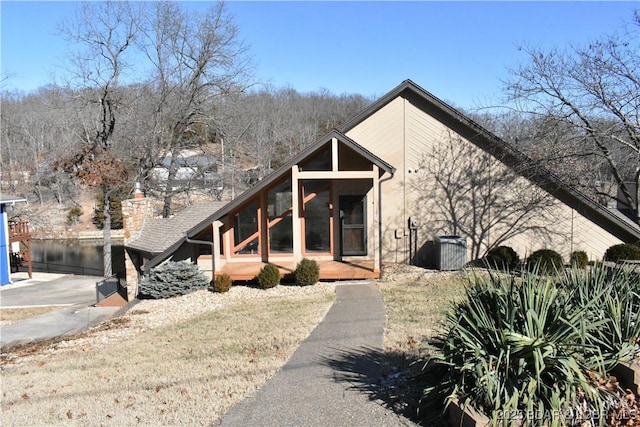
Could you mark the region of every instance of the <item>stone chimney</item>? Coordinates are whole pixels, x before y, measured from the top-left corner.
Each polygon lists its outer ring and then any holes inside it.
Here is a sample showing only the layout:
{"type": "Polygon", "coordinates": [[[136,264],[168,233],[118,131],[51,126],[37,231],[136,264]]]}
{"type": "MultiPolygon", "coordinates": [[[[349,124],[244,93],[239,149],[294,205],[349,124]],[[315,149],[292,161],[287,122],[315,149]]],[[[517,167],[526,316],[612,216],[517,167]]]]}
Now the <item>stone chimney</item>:
{"type": "MultiPolygon", "coordinates": [[[[139,183],[136,183],[136,188],[134,192],[134,198],[122,201],[122,214],[124,234],[124,244],[126,248],[128,242],[138,237],[140,231],[144,223],[145,219],[156,217],[158,213],[158,204],[156,200],[151,198],[146,198],[140,187],[139,183]]],[[[129,254],[125,248],[125,265],[128,300],[132,301],[136,296],[139,277],[139,273],[135,265],[129,254]]],[[[142,263],[138,261],[138,266],[142,263]]]]}

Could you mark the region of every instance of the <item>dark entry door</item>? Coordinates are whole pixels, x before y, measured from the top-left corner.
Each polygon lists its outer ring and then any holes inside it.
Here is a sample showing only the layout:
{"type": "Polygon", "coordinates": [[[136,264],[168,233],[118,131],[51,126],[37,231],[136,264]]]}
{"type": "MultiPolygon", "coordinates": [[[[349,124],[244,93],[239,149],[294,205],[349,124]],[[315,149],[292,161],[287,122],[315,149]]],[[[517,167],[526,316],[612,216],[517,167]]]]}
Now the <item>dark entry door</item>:
{"type": "Polygon", "coordinates": [[[366,216],[366,206],[365,202],[366,196],[361,195],[355,196],[339,196],[339,202],[341,221],[341,255],[367,255],[367,250],[366,237],[367,233],[366,216]]]}

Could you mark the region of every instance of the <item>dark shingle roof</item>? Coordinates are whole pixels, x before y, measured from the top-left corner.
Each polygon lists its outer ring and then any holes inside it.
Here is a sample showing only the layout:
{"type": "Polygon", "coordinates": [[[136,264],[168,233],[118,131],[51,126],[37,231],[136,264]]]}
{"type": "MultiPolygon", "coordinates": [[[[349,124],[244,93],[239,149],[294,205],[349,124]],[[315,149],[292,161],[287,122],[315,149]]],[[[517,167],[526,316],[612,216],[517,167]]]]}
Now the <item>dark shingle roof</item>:
{"type": "Polygon", "coordinates": [[[171,248],[180,244],[184,241],[186,233],[194,227],[202,222],[214,212],[218,210],[226,204],[226,202],[199,202],[191,205],[172,217],[168,218],[150,218],[146,219],[140,232],[137,238],[127,243],[126,247],[150,254],[159,254],[167,251],[171,248]]]}

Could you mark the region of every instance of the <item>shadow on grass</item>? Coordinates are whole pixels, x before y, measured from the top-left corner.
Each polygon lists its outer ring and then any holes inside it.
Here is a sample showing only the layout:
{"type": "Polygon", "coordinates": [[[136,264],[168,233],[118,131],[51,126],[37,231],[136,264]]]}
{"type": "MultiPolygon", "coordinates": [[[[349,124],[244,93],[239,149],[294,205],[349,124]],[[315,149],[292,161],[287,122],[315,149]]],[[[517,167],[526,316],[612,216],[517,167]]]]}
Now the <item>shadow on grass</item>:
{"type": "Polygon", "coordinates": [[[369,399],[379,401],[386,407],[394,412],[407,418],[412,421],[421,425],[434,425],[430,422],[421,417],[418,410],[421,405],[422,390],[419,380],[424,361],[417,356],[397,351],[384,351],[374,348],[364,347],[356,349],[336,349],[334,357],[323,357],[321,362],[333,370],[333,377],[336,382],[349,384],[349,388],[368,395],[369,399]]]}

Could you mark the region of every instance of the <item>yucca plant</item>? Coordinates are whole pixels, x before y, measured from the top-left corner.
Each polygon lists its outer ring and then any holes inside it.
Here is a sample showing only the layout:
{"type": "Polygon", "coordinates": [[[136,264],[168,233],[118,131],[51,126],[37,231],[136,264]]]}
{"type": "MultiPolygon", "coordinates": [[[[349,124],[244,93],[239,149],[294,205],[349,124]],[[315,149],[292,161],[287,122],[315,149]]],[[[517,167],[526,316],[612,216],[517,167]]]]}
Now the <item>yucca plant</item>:
{"type": "Polygon", "coordinates": [[[541,277],[535,271],[520,278],[490,273],[489,276],[473,276],[467,289],[465,300],[455,305],[445,321],[443,334],[431,343],[437,350],[426,365],[421,379],[424,383],[425,404],[442,402],[446,405],[455,400],[471,405],[485,413],[491,420],[492,425],[511,425],[516,421],[504,414],[521,414],[524,425],[540,425],[559,426],[568,423],[564,415],[569,411],[578,412],[579,407],[597,411],[605,411],[603,395],[588,373],[598,376],[604,375],[604,361],[597,343],[597,331],[607,320],[593,320],[589,314],[594,310],[588,302],[583,308],[569,301],[573,295],[556,285],[550,277],[541,277]]]}
{"type": "Polygon", "coordinates": [[[639,350],[638,341],[640,334],[640,323],[638,317],[640,310],[640,276],[623,267],[610,268],[601,263],[588,270],[572,269],[560,278],[558,285],[571,296],[569,300],[576,308],[584,306],[588,309],[585,314],[587,321],[600,325],[592,333],[594,342],[599,348],[602,354],[606,370],[610,369],[617,363],[621,361],[629,361],[637,355],[639,350]]]}

